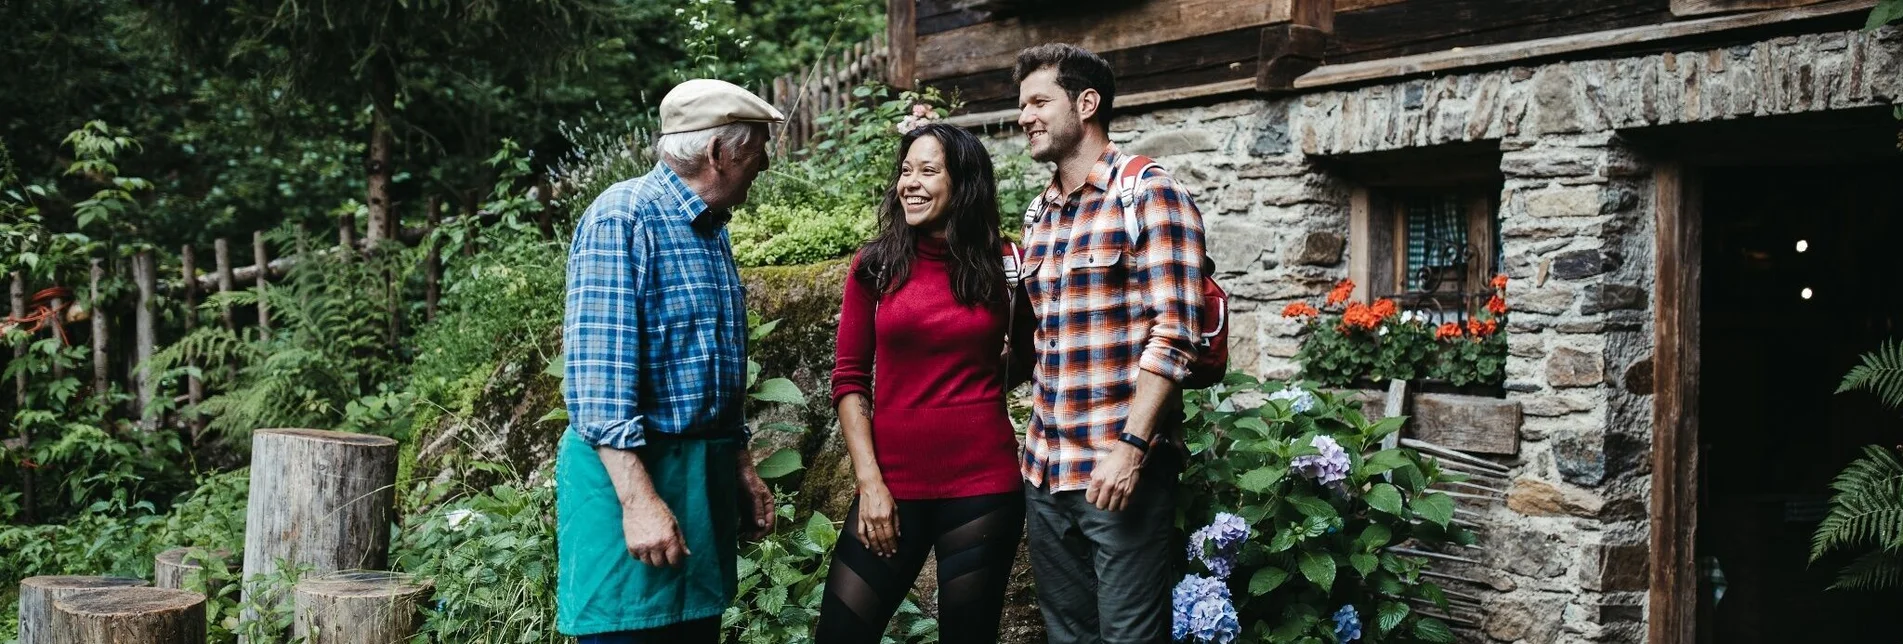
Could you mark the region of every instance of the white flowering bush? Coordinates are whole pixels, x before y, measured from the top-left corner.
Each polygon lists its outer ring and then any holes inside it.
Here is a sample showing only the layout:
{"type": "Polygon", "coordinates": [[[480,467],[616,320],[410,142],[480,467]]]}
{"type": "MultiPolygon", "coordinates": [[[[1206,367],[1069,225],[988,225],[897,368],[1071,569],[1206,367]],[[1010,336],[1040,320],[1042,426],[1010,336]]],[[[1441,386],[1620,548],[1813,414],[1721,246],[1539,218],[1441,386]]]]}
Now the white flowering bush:
{"type": "Polygon", "coordinates": [[[1454,523],[1455,504],[1451,496],[1428,489],[1433,483],[1458,480],[1458,475],[1441,471],[1436,462],[1406,448],[1380,449],[1381,439],[1399,430],[1403,419],[1366,420],[1356,402],[1294,383],[1264,382],[1238,372],[1217,387],[1186,393],[1186,443],[1191,455],[1181,485],[1184,528],[1194,530],[1188,541],[1189,574],[1174,588],[1173,637],[1184,642],[1454,642],[1449,625],[1416,610],[1423,606],[1447,607],[1442,591],[1422,575],[1427,559],[1390,552],[1392,546],[1472,545],[1475,535],[1454,523]],[[1236,405],[1237,394],[1264,400],[1260,406],[1236,405]]]}

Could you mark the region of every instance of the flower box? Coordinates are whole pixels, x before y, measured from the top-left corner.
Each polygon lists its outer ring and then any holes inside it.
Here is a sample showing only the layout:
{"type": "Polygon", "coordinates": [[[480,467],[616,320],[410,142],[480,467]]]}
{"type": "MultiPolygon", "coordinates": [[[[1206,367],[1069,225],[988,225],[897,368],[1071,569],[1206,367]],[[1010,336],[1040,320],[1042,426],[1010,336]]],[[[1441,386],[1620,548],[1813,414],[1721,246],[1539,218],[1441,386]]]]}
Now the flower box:
{"type": "MultiPolygon", "coordinates": [[[[1513,456],[1519,452],[1519,432],[1524,419],[1521,403],[1497,397],[1409,391],[1404,409],[1409,418],[1402,431],[1404,435],[1467,453],[1513,456]]],[[[1351,389],[1340,392],[1360,402],[1364,415],[1371,419],[1384,418],[1387,392],[1383,390],[1351,389]]]]}

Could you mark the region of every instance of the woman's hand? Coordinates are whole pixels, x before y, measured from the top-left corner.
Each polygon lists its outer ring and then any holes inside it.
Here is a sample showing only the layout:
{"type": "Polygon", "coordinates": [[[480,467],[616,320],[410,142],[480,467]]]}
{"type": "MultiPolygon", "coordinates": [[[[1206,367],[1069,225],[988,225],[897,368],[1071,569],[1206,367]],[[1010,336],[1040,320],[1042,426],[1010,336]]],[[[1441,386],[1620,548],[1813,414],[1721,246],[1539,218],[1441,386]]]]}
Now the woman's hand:
{"type": "Polygon", "coordinates": [[[900,529],[895,502],[887,488],[883,485],[861,486],[859,495],[857,531],[857,537],[868,550],[879,556],[890,557],[896,554],[900,529]]]}

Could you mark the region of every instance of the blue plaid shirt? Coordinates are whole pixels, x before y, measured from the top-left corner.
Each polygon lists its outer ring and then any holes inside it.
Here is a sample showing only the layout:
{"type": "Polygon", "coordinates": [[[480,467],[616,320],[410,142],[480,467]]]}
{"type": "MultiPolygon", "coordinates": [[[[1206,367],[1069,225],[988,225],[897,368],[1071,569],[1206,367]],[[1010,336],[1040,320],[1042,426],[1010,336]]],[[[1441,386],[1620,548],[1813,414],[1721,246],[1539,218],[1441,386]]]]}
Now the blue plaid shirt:
{"type": "Polygon", "coordinates": [[[589,445],[628,449],[645,445],[651,433],[743,436],[747,338],[744,292],[723,223],[725,213],[707,212],[707,205],[666,164],[659,164],[645,176],[612,185],[593,202],[577,225],[567,265],[567,291],[564,321],[565,395],[572,429],[589,445]]]}

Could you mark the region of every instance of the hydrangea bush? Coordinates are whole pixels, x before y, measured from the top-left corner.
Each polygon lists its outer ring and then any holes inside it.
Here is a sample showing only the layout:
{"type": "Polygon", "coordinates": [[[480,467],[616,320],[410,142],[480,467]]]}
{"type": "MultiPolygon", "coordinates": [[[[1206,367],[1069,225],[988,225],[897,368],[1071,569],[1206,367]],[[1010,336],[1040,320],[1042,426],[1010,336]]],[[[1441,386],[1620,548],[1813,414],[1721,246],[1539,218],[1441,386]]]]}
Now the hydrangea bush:
{"type": "Polygon", "coordinates": [[[1420,613],[1420,607],[1447,606],[1442,590],[1421,575],[1429,560],[1388,551],[1391,546],[1472,545],[1475,535],[1454,523],[1455,503],[1449,495],[1428,489],[1431,484],[1460,479],[1415,451],[1403,448],[1381,449],[1381,438],[1400,430],[1402,419],[1366,420],[1355,402],[1297,384],[1261,381],[1240,373],[1230,375],[1222,386],[1186,393],[1186,443],[1191,455],[1181,486],[1184,530],[1193,530],[1188,540],[1189,572],[1174,590],[1173,636],[1179,641],[1227,644],[1233,641],[1307,643],[1352,642],[1454,642],[1454,636],[1446,622],[1420,613]]]}

